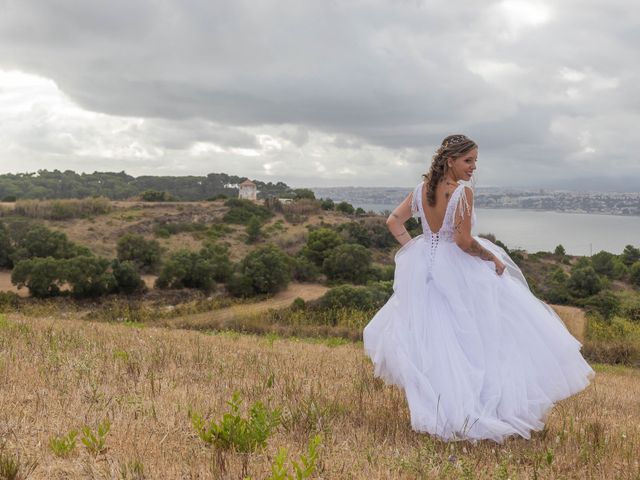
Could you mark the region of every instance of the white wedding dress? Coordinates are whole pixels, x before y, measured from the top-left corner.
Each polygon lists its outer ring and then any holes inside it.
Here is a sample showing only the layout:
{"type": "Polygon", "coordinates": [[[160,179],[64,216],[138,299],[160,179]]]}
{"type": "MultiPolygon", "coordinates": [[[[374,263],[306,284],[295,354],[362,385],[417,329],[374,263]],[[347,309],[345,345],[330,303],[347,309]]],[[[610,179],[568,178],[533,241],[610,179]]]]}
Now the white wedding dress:
{"type": "Polygon", "coordinates": [[[363,335],[365,353],[373,360],[375,376],[403,388],[409,409],[412,428],[416,431],[430,433],[446,441],[491,439],[501,444],[506,437],[517,435],[529,439],[532,431],[543,429],[553,404],[584,389],[596,374],[580,353],[581,343],[570,334],[562,321],[551,308],[532,294],[520,270],[503,249],[486,239],[473,236],[485,248],[498,256],[507,267],[501,276],[496,273],[494,263],[467,254],[453,241],[453,220],[458,209],[475,223],[475,211],[467,204],[464,190],[466,183],[460,183],[450,197],[441,229],[436,234],[430,231],[422,206],[422,182],[413,191],[412,211],[421,221],[423,233],[402,246],[395,256],[396,268],[392,296],[365,327],[363,335]]]}

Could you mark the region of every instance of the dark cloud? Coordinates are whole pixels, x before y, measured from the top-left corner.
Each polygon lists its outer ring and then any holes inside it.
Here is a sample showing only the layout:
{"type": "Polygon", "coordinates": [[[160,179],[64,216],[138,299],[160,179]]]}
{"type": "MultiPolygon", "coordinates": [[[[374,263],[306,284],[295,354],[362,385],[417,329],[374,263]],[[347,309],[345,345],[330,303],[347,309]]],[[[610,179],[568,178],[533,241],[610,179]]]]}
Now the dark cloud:
{"type": "Polygon", "coordinates": [[[0,21],[0,69],[31,73],[52,80],[71,101],[89,111],[121,119],[145,119],[120,128],[120,144],[100,138],[108,120],[94,118],[95,126],[45,122],[13,133],[21,149],[66,156],[99,155],[100,147],[111,152],[107,156],[131,165],[140,154],[150,164],[194,171],[206,167],[198,159],[207,153],[228,164],[256,168],[268,175],[337,183],[355,178],[368,184],[407,168],[398,178],[410,183],[445,135],[463,131],[479,142],[483,164],[482,178],[491,183],[506,183],[526,172],[529,182],[573,177],[576,168],[594,173],[604,163],[612,161],[621,173],[637,174],[636,140],[628,140],[640,116],[639,74],[634,59],[640,42],[638,9],[631,9],[627,0],[563,0],[555,3],[518,0],[475,2],[353,0],[316,2],[274,0],[221,2],[205,0],[176,0],[95,2],[15,0],[5,2],[0,21]],[[376,173],[366,171],[366,162],[376,166],[376,173]]]}

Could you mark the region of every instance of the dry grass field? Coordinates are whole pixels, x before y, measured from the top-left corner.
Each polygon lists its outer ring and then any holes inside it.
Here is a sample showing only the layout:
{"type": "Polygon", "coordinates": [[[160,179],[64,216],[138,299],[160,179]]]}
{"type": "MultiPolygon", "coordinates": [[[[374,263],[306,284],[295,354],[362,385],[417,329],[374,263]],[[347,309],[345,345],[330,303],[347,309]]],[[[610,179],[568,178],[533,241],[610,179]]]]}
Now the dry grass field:
{"type": "Polygon", "coordinates": [[[510,438],[500,445],[489,441],[444,443],[411,430],[403,392],[374,378],[361,344],[323,340],[281,339],[272,335],[258,337],[228,332],[212,334],[174,329],[139,328],[122,325],[50,318],[27,318],[11,313],[0,319],[0,453],[3,459],[17,459],[23,472],[33,479],[98,478],[111,479],[186,479],[241,478],[243,459],[250,479],[267,479],[280,446],[288,449],[288,462],[302,455],[311,436],[321,434],[317,471],[312,478],[339,479],[447,478],[510,479],[636,479],[640,478],[640,370],[594,364],[598,376],[586,390],[556,405],[544,430],[533,434],[532,439],[510,438]],[[214,450],[199,438],[190,422],[189,412],[199,412],[207,419],[220,420],[234,391],[241,393],[243,411],[257,400],[282,411],[282,421],[263,449],[248,456],[237,453],[226,453],[227,469],[223,475],[214,450]],[[107,419],[111,428],[104,438],[104,451],[93,451],[79,440],[66,457],[54,455],[49,439],[87,426],[93,431],[107,419]]]}

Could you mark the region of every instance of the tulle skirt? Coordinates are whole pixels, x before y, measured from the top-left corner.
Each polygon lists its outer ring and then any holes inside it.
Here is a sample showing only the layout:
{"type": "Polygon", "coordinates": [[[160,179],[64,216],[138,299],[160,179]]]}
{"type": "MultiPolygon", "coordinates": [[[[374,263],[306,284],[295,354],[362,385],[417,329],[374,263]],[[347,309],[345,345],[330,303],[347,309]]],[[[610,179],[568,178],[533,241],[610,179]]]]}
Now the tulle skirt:
{"type": "Polygon", "coordinates": [[[393,295],[365,327],[363,334],[365,353],[373,360],[375,376],[404,389],[410,413],[411,425],[415,431],[429,433],[447,441],[491,439],[501,444],[507,436],[519,435],[529,440],[532,431],[543,429],[553,404],[584,389],[596,374],[580,353],[581,343],[571,335],[555,312],[531,293],[521,272],[502,249],[488,240],[475,237],[483,246],[502,258],[507,267],[502,276],[497,275],[493,263],[468,255],[453,242],[441,241],[433,257],[428,243],[421,234],[403,246],[397,253],[393,295]]]}

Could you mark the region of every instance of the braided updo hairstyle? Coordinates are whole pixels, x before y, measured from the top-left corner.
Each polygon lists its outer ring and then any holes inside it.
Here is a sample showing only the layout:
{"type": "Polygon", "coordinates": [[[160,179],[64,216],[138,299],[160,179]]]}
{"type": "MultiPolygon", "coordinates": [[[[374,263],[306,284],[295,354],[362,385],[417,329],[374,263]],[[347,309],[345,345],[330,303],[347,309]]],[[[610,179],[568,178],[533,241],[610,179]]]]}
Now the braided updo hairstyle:
{"type": "Polygon", "coordinates": [[[464,135],[459,134],[451,135],[444,138],[441,145],[433,156],[429,172],[423,176],[427,182],[427,203],[431,206],[435,206],[436,202],[436,187],[440,181],[444,178],[448,171],[448,166],[447,159],[450,157],[457,158],[477,147],[476,143],[464,135]]]}

